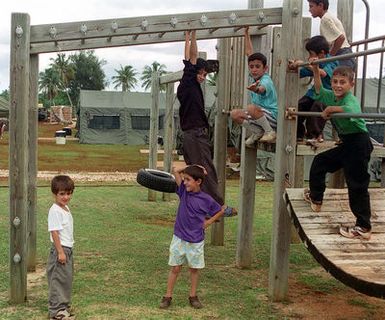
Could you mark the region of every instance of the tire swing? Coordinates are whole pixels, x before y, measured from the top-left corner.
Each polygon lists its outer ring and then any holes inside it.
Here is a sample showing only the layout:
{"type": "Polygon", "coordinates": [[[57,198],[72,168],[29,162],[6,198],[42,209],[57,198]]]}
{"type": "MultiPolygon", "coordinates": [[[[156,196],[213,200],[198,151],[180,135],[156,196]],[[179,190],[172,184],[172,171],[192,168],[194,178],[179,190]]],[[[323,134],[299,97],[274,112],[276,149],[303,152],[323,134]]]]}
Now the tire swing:
{"type": "Polygon", "coordinates": [[[137,178],[136,179],[139,184],[147,188],[158,191],[162,192],[171,193],[175,193],[177,189],[177,185],[175,179],[173,175],[167,172],[153,169],[140,169],[137,174],[137,178]]]}

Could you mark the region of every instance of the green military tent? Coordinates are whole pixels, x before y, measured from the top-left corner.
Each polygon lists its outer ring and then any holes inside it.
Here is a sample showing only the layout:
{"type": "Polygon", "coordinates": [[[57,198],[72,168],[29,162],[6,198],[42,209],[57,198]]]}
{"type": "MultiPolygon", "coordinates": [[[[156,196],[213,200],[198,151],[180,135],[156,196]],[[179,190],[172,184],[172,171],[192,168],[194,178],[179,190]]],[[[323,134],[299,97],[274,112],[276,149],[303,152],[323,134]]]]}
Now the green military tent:
{"type": "Polygon", "coordinates": [[[4,98],[0,96],[0,118],[4,118],[8,117],[9,113],[9,102],[4,98]]]}
{"type": "MultiPolygon", "coordinates": [[[[143,92],[94,91],[90,90],[80,90],[80,97],[78,118],[79,124],[79,142],[90,144],[129,144],[134,145],[147,144],[148,140],[150,125],[150,114],[152,102],[151,93],[143,92]]],[[[164,136],[165,94],[161,93],[159,97],[159,135],[164,136]]],[[[206,87],[206,108],[210,109],[215,102],[214,87],[206,87]]],[[[178,131],[178,116],[179,102],[175,97],[174,102],[174,126],[178,131]]]]}
{"type": "MultiPolygon", "coordinates": [[[[78,121],[79,121],[79,139],[80,143],[95,144],[127,144],[136,145],[148,143],[148,139],[150,124],[150,111],[152,103],[150,93],[140,92],[95,91],[89,90],[81,90],[78,121]]],[[[161,93],[159,101],[159,134],[163,135],[164,131],[165,95],[161,93]]]]}

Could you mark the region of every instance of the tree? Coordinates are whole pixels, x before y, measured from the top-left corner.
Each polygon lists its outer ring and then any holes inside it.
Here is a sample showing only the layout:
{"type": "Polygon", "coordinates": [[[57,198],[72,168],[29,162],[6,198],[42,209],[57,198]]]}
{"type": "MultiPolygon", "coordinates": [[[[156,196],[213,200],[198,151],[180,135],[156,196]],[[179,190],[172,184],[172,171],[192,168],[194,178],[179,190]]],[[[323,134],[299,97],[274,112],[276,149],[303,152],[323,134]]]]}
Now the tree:
{"type": "Polygon", "coordinates": [[[70,81],[69,86],[70,95],[74,105],[78,105],[79,97],[81,89],[88,90],[101,90],[105,88],[106,83],[105,78],[105,74],[102,68],[102,66],[106,64],[106,61],[102,59],[100,60],[95,54],[93,50],[89,50],[85,51],[81,51],[78,53],[68,56],[73,66],[74,72],[74,78],[70,81]]]}
{"type": "Polygon", "coordinates": [[[3,90],[0,94],[0,96],[4,98],[8,101],[9,99],[9,91],[10,90],[7,89],[3,90]]]}
{"type": "Polygon", "coordinates": [[[123,92],[130,91],[130,89],[134,88],[137,82],[136,78],[137,74],[136,70],[130,65],[122,66],[121,64],[120,69],[121,70],[114,69],[117,74],[117,75],[112,77],[113,83],[115,86],[114,88],[116,89],[121,86],[123,92]]]}
{"type": "Polygon", "coordinates": [[[52,67],[46,69],[42,72],[39,73],[39,80],[38,82],[39,90],[41,90],[43,94],[49,101],[50,106],[55,105],[55,101],[54,100],[62,86],[62,84],[59,73],[54,69],[52,67]]]}
{"type": "Polygon", "coordinates": [[[218,73],[216,72],[214,73],[212,73],[208,74],[207,80],[207,84],[210,86],[215,86],[217,85],[218,73]]]}
{"type": "Polygon", "coordinates": [[[74,79],[75,74],[73,65],[70,60],[70,58],[67,58],[65,54],[63,53],[59,53],[56,58],[56,59],[51,58],[50,60],[52,61],[50,65],[53,69],[57,71],[61,80],[63,87],[60,89],[65,92],[69,101],[70,105],[73,106],[72,101],[69,94],[69,88],[68,88],[70,81],[74,79]]]}
{"type": "MultiPolygon", "coordinates": [[[[165,74],[168,72],[164,69],[167,67],[163,64],[161,64],[156,61],[154,61],[151,65],[147,65],[145,66],[141,76],[140,80],[142,80],[142,86],[146,91],[151,88],[152,76],[154,72],[158,71],[160,76],[165,74]]],[[[160,86],[160,91],[165,91],[166,89],[166,84],[164,84],[160,86]]]]}

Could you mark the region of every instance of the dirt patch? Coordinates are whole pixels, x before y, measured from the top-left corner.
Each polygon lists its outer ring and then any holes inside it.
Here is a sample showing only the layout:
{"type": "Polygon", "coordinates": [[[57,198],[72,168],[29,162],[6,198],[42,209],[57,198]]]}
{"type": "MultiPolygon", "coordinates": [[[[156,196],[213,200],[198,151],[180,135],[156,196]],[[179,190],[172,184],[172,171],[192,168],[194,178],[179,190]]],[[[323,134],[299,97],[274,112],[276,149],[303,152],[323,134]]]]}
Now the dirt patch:
{"type": "Polygon", "coordinates": [[[46,270],[44,266],[37,266],[36,269],[36,271],[32,272],[28,272],[27,281],[27,290],[29,290],[37,286],[40,286],[44,280],[45,282],[46,280],[46,270]]]}
{"type": "Polygon", "coordinates": [[[385,319],[385,302],[384,300],[363,295],[347,287],[341,290],[330,293],[326,293],[309,288],[292,277],[289,280],[289,289],[288,300],[284,303],[274,303],[274,306],[284,314],[289,319],[313,320],[324,319],[336,320],[351,319],[364,319],[379,320],[385,319]]]}

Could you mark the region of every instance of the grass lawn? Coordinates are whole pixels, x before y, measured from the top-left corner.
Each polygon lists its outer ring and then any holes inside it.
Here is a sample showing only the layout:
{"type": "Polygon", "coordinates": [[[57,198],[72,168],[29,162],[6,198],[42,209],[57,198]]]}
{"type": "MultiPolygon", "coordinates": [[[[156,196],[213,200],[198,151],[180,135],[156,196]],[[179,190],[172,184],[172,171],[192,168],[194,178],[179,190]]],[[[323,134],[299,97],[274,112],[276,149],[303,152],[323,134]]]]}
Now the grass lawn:
{"type": "MultiPolygon", "coordinates": [[[[109,145],[81,144],[77,141],[67,140],[65,145],[57,145],[54,138],[55,132],[63,127],[62,125],[45,123],[39,122],[39,137],[44,138],[50,138],[53,140],[38,140],[38,170],[43,171],[82,171],[97,172],[103,171],[112,172],[116,171],[123,172],[129,171],[134,172],[144,167],[148,167],[148,154],[140,154],[139,149],[148,149],[148,146],[142,145],[138,146],[126,145],[109,145]]],[[[8,169],[9,146],[8,143],[8,132],[6,132],[3,139],[0,140],[0,169],[8,169]]],[[[163,160],[163,156],[159,154],[159,160],[163,160]]]]}
{"type": "MultiPolygon", "coordinates": [[[[256,197],[259,201],[254,220],[254,261],[251,269],[243,270],[235,268],[237,218],[227,218],[225,225],[225,245],[217,247],[210,244],[210,230],[206,238],[206,267],[201,274],[199,293],[205,308],[194,311],[188,304],[189,283],[186,267],[176,285],[172,307],[168,310],[161,310],[157,307],[165,290],[168,271],[168,247],[171,240],[177,202],[175,195],[171,202],[148,202],[145,189],[135,184],[127,186],[103,187],[77,186],[71,204],[75,225],[75,277],[73,293],[73,302],[78,319],[276,319],[306,319],[287,309],[296,305],[290,299],[284,304],[271,303],[267,298],[268,272],[271,229],[272,183],[258,183],[256,197]]],[[[48,187],[39,187],[38,192],[38,261],[37,272],[29,275],[28,303],[12,307],[7,303],[9,277],[8,254],[8,221],[7,210],[3,207],[0,217],[0,319],[45,319],[47,314],[47,286],[44,270],[49,247],[46,218],[52,200],[48,187]]],[[[350,302],[364,315],[373,315],[379,307],[323,273],[315,272],[319,267],[301,244],[292,244],[290,259],[291,285],[290,292],[297,294],[302,293],[304,297],[318,299],[320,294],[335,300],[337,294],[343,297],[345,304],[350,302]]],[[[237,205],[238,191],[238,181],[228,181],[227,198],[230,205],[237,205]]],[[[0,188],[0,203],[7,203],[8,188],[0,188]]]]}

